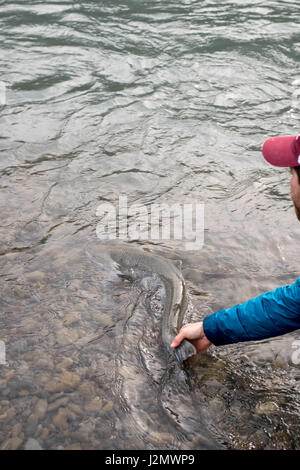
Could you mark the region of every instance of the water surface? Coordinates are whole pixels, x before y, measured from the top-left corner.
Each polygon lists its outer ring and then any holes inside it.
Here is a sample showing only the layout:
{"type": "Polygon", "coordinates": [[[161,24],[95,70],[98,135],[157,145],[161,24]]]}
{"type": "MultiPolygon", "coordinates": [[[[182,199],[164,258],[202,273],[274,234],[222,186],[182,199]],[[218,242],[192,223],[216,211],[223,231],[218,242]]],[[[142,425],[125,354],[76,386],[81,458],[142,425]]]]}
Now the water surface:
{"type": "Polygon", "coordinates": [[[98,264],[86,255],[87,243],[98,246],[96,208],[104,201],[117,205],[120,194],[127,194],[129,204],[176,203],[189,199],[205,202],[205,239],[203,249],[188,253],[181,242],[138,240],[131,243],[180,263],[190,299],[185,321],[198,320],[217,310],[237,304],[263,292],[294,281],[299,276],[299,227],[289,197],[289,170],[269,167],[260,156],[263,141],[271,135],[292,135],[299,131],[299,3],[276,0],[267,3],[231,1],[219,2],[186,0],[179,3],[171,0],[122,1],[44,2],[5,1],[0,3],[1,79],[6,85],[6,104],[0,106],[0,182],[1,186],[0,267],[1,296],[0,339],[5,343],[7,364],[0,364],[0,448],[89,449],[161,448],[176,449],[231,448],[299,449],[299,365],[292,362],[293,342],[299,338],[297,331],[276,339],[214,348],[186,362],[184,370],[173,369],[162,383],[160,378],[167,367],[159,339],[162,290],[150,292],[151,310],[141,287],[117,276],[109,265],[98,264]],[[143,338],[144,361],[137,372],[135,358],[139,338],[143,338]]]}

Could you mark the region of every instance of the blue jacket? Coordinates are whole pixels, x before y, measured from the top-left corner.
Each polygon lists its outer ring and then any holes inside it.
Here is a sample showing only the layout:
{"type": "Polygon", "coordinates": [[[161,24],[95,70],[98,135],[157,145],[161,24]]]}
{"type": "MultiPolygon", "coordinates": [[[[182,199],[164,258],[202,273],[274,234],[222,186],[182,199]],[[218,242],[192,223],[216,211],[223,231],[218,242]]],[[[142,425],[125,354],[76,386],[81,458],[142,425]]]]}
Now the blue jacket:
{"type": "Polygon", "coordinates": [[[271,292],[267,292],[242,304],[237,305],[231,308],[219,311],[205,318],[203,324],[204,331],[207,338],[215,345],[222,345],[246,341],[259,340],[284,334],[300,328],[300,277],[293,284],[277,288],[271,292]]]}

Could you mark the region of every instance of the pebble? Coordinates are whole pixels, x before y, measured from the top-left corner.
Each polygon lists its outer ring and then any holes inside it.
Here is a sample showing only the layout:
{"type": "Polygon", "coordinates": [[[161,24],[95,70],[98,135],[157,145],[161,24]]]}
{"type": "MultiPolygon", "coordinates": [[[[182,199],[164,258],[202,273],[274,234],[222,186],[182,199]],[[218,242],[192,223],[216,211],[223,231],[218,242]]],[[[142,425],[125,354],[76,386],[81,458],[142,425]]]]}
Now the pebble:
{"type": "Polygon", "coordinates": [[[160,444],[172,443],[172,442],[174,439],[174,437],[170,434],[166,432],[154,432],[152,433],[151,434],[151,441],[154,441],[160,444]]]}
{"type": "Polygon", "coordinates": [[[65,450],[81,450],[82,448],[80,443],[74,443],[72,444],[71,444],[65,447],[65,450]]]}
{"type": "Polygon", "coordinates": [[[35,327],[36,329],[37,325],[37,321],[30,317],[26,317],[26,318],[22,320],[20,324],[20,328],[22,328],[22,331],[25,332],[32,332],[35,327]]]}
{"type": "Polygon", "coordinates": [[[64,370],[72,366],[74,362],[71,358],[64,358],[61,362],[56,365],[56,369],[60,370],[64,370]]]}
{"type": "Polygon", "coordinates": [[[15,408],[9,408],[6,413],[6,418],[9,420],[13,419],[16,413],[16,412],[15,408]]]}
{"type": "Polygon", "coordinates": [[[25,389],[23,389],[18,392],[18,396],[23,397],[27,396],[29,395],[29,391],[25,389]]]}
{"type": "Polygon", "coordinates": [[[47,400],[45,399],[39,399],[37,403],[33,414],[29,417],[27,424],[36,426],[38,422],[42,420],[47,410],[47,400]]]}
{"type": "Polygon", "coordinates": [[[20,437],[12,437],[10,438],[4,442],[5,443],[1,446],[1,450],[16,450],[20,447],[23,442],[23,439],[20,437]]]}
{"type": "Polygon", "coordinates": [[[46,439],[47,438],[49,434],[49,430],[47,428],[43,428],[42,433],[41,431],[41,435],[42,439],[46,439]]]}
{"type": "Polygon", "coordinates": [[[91,401],[86,404],[85,405],[84,410],[90,412],[97,411],[102,409],[102,399],[98,396],[91,401]]]}
{"type": "Polygon", "coordinates": [[[54,362],[52,358],[49,355],[47,356],[43,354],[37,357],[35,363],[37,368],[42,369],[53,370],[54,366],[54,362]]]}
{"type": "Polygon", "coordinates": [[[80,321],[81,315],[80,317],[80,313],[76,312],[73,312],[69,313],[64,317],[63,322],[65,326],[69,326],[74,324],[80,321]]]}
{"type": "Polygon", "coordinates": [[[12,378],[15,374],[17,372],[14,370],[10,370],[12,371],[9,371],[6,375],[4,379],[6,382],[12,378]]]}
{"type": "Polygon", "coordinates": [[[59,398],[52,403],[48,405],[48,412],[53,411],[59,408],[59,407],[67,405],[69,398],[67,397],[62,397],[60,398],[59,398]]]}
{"type": "Polygon", "coordinates": [[[45,273],[44,273],[40,271],[35,271],[28,273],[24,274],[24,277],[28,279],[28,280],[35,281],[42,281],[45,277],[45,273]]]}
{"type": "Polygon", "coordinates": [[[73,403],[69,403],[68,406],[68,407],[70,410],[78,415],[81,415],[82,413],[82,409],[77,404],[73,403]]]}
{"type": "Polygon", "coordinates": [[[0,380],[0,390],[5,388],[7,383],[5,380],[0,380]]]}
{"type": "Polygon", "coordinates": [[[24,449],[27,450],[43,450],[41,446],[37,440],[33,438],[28,438],[28,439],[25,444],[24,449]]]}
{"type": "Polygon", "coordinates": [[[56,333],[56,340],[58,344],[62,346],[65,345],[75,342],[78,338],[78,332],[76,329],[64,328],[60,328],[56,333]]]}
{"type": "Polygon", "coordinates": [[[47,400],[45,399],[40,399],[37,403],[35,410],[35,414],[37,415],[39,420],[41,420],[44,416],[47,410],[47,400]]]}
{"type": "Polygon", "coordinates": [[[12,436],[13,437],[17,437],[21,432],[22,428],[22,424],[20,423],[16,423],[13,427],[11,432],[12,436]]]}
{"type": "Polygon", "coordinates": [[[46,391],[51,392],[55,392],[64,391],[72,389],[76,387],[80,381],[80,376],[72,372],[66,370],[60,374],[57,378],[53,378],[47,383],[45,387],[46,391]]]}
{"type": "Polygon", "coordinates": [[[95,384],[89,381],[85,381],[79,386],[78,390],[81,395],[86,397],[95,396],[95,384]]]}
{"type": "Polygon", "coordinates": [[[74,419],[77,417],[76,416],[73,412],[66,408],[59,408],[58,412],[54,418],[53,419],[53,424],[58,428],[61,430],[63,430],[67,429],[68,425],[67,423],[68,419],[74,419]]]}
{"type": "Polygon", "coordinates": [[[103,411],[111,411],[113,408],[113,402],[111,401],[107,402],[103,407],[103,411]]]}
{"type": "Polygon", "coordinates": [[[274,402],[272,401],[267,401],[269,402],[258,403],[255,408],[254,412],[257,414],[267,414],[275,412],[278,410],[279,410],[279,406],[274,402]]]}

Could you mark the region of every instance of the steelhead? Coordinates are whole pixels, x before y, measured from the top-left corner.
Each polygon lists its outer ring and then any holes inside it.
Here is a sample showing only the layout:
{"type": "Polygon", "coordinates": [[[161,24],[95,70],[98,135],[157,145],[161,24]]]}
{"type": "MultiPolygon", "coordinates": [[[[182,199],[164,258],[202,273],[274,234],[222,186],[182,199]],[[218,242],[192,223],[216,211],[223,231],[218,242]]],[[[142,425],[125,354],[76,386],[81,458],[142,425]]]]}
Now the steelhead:
{"type": "Polygon", "coordinates": [[[141,280],[148,275],[152,276],[157,275],[165,287],[165,299],[163,299],[164,309],[162,319],[162,341],[169,354],[174,354],[177,361],[180,365],[189,357],[196,354],[196,349],[189,341],[185,340],[175,349],[171,349],[170,345],[181,327],[184,316],[188,303],[186,288],[184,280],[182,275],[173,262],[159,255],[144,251],[141,249],[125,245],[110,245],[102,245],[103,253],[105,257],[109,256],[116,264],[122,275],[141,280]]]}

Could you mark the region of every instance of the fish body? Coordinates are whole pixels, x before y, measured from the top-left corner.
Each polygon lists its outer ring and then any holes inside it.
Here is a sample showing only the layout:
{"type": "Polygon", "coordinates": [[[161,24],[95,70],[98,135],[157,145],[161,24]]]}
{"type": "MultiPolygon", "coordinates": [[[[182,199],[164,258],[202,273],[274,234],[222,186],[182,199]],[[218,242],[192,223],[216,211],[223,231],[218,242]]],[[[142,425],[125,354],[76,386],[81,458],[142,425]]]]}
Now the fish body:
{"type": "Polygon", "coordinates": [[[110,246],[105,246],[105,253],[116,263],[118,268],[123,275],[133,277],[142,277],[148,274],[158,276],[165,287],[164,311],[162,321],[162,340],[165,347],[171,355],[173,353],[177,361],[180,365],[189,357],[196,354],[196,349],[190,342],[185,339],[177,348],[173,349],[169,346],[181,327],[184,316],[188,303],[187,293],[183,277],[173,262],[161,256],[145,251],[141,249],[125,245],[112,245],[110,246]]]}

